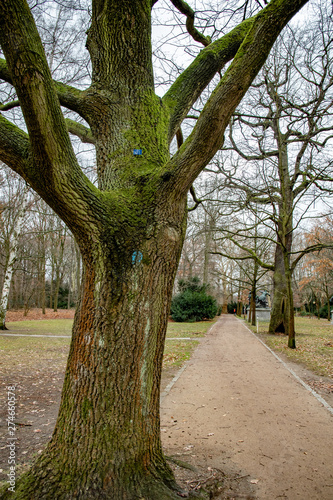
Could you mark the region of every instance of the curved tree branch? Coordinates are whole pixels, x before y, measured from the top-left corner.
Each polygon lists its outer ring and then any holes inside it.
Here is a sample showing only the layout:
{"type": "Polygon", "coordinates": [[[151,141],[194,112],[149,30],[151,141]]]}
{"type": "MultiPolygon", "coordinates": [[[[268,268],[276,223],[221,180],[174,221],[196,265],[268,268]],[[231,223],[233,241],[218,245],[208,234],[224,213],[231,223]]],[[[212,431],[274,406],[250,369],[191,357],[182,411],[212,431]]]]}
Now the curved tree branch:
{"type": "MultiPolygon", "coordinates": [[[[30,151],[32,160],[28,162],[22,160],[22,154],[15,154],[19,166],[14,166],[15,160],[14,150],[9,160],[5,149],[1,150],[0,158],[21,174],[29,183],[62,218],[75,233],[82,239],[83,234],[91,239],[92,223],[89,236],[87,233],[87,222],[77,216],[79,212],[87,212],[89,206],[96,204],[100,208],[101,204],[96,190],[83,174],[77,162],[70,140],[55,88],[47,62],[42,44],[30,10],[24,0],[12,0],[9,2],[0,0],[0,41],[7,63],[12,82],[16,90],[29,134],[30,151]]],[[[4,139],[8,144],[9,123],[2,120],[4,139]]],[[[22,133],[12,126],[11,135],[18,137],[22,143],[22,133]]],[[[25,135],[25,148],[29,142],[25,135]]],[[[91,218],[91,223],[97,222],[91,218]]]]}
{"type": "MultiPolygon", "coordinates": [[[[244,41],[240,47],[236,56],[227,71],[205,106],[191,134],[170,161],[168,166],[174,173],[174,179],[180,182],[180,189],[188,191],[194,180],[222,145],[225,130],[235,109],[241,100],[268,56],[270,50],[277,37],[292,16],[305,4],[308,0],[273,0],[253,20],[244,41]]],[[[202,51],[203,52],[212,48],[213,44],[202,51]]]]}
{"type": "Polygon", "coordinates": [[[211,43],[210,37],[206,37],[195,28],[194,23],[195,17],[195,13],[192,9],[187,3],[182,0],[171,0],[172,4],[183,14],[187,17],[186,23],[186,27],[188,32],[192,37],[196,41],[202,44],[206,47],[211,43]]]}
{"type": "Polygon", "coordinates": [[[95,140],[90,129],[82,124],[79,123],[71,119],[67,118],[65,119],[68,131],[72,134],[80,138],[80,139],[83,143],[94,144],[95,144],[95,140]]]}
{"type": "Polygon", "coordinates": [[[196,204],[192,207],[188,209],[188,212],[193,211],[204,201],[199,199],[198,199],[196,195],[195,190],[193,186],[193,184],[190,189],[190,191],[192,198],[195,203],[196,204]]]}
{"type": "Polygon", "coordinates": [[[290,252],[291,255],[297,253],[299,253],[299,254],[296,259],[292,262],[291,267],[291,271],[293,272],[299,262],[306,254],[316,252],[314,251],[319,251],[323,249],[328,248],[332,249],[333,247],[333,243],[331,244],[322,244],[318,243],[310,246],[304,249],[300,252],[290,252]]]}
{"type": "Polygon", "coordinates": [[[31,154],[29,136],[23,131],[0,114],[0,157],[3,162],[9,166],[16,172],[28,181],[28,178],[26,174],[27,169],[31,166],[32,159],[31,154]]]}
{"type": "Polygon", "coordinates": [[[248,254],[247,256],[243,256],[239,257],[233,256],[231,257],[226,254],[225,253],[216,251],[217,252],[210,252],[208,253],[219,255],[230,258],[236,260],[249,260],[249,259],[253,260],[258,263],[261,268],[269,270],[274,270],[274,265],[268,264],[262,261],[253,250],[246,247],[240,244],[235,240],[231,239],[233,238],[227,238],[229,239],[238,247],[242,250],[247,252],[248,254]]]}
{"type": "MultiPolygon", "coordinates": [[[[81,117],[85,118],[85,95],[84,91],[79,90],[74,87],[61,83],[62,82],[53,81],[56,89],[57,94],[60,104],[70,110],[78,113],[81,117]]],[[[0,58],[0,79],[8,83],[13,85],[12,77],[8,68],[6,60],[0,58]]]]}
{"type": "Polygon", "coordinates": [[[180,75],[167,92],[163,98],[163,103],[169,107],[171,115],[169,129],[169,141],[170,143],[180,125],[187,115],[193,105],[198,98],[217,72],[221,71],[225,64],[231,60],[235,55],[253,23],[253,17],[243,22],[229,33],[202,50],[196,58],[186,70],[180,75]]]}
{"type": "Polygon", "coordinates": [[[16,101],[9,102],[5,104],[0,104],[0,111],[7,111],[12,109],[16,107],[20,107],[20,102],[18,100],[14,100],[16,101]]]}

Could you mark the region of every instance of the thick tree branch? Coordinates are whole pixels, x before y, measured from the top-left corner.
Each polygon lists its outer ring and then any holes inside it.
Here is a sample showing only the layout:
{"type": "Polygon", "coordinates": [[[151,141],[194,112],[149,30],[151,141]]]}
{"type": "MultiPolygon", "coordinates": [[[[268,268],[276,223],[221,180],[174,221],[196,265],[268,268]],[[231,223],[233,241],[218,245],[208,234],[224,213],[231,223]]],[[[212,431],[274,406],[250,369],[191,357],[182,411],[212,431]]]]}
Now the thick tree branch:
{"type": "Polygon", "coordinates": [[[225,64],[233,58],[237,52],[246,35],[253,23],[253,19],[248,19],[242,23],[229,33],[202,50],[193,62],[177,79],[163,98],[163,101],[170,109],[171,116],[169,130],[169,141],[170,143],[177,130],[195,102],[218,71],[221,71],[225,64]]]}
{"type": "MultiPolygon", "coordinates": [[[[305,4],[308,0],[272,0],[267,7],[260,12],[253,21],[245,39],[238,51],[236,56],[222,79],[205,106],[192,133],[170,161],[169,167],[173,170],[177,179],[181,184],[181,189],[188,191],[194,180],[207,164],[222,145],[225,130],[235,109],[241,100],[265,61],[276,38],[292,16],[305,4]]],[[[209,50],[213,44],[202,51],[209,50]]]]}
{"type": "Polygon", "coordinates": [[[65,119],[68,131],[72,134],[80,138],[80,139],[83,143],[94,144],[95,144],[95,140],[90,129],[87,127],[75,121],[68,118],[65,119]]]}
{"type": "MultiPolygon", "coordinates": [[[[85,100],[85,96],[84,92],[79,90],[74,87],[64,84],[60,82],[54,81],[54,83],[60,104],[70,110],[76,112],[85,119],[85,114],[84,110],[86,106],[85,100]]],[[[12,78],[8,69],[7,63],[5,59],[0,58],[0,79],[8,83],[13,85],[12,78]]]]}
{"type": "MultiPolygon", "coordinates": [[[[0,42],[5,55],[12,82],[16,90],[29,134],[32,161],[19,163],[23,176],[29,183],[62,218],[75,234],[86,235],[87,221],[79,218],[78,214],[81,210],[85,212],[96,202],[100,208],[100,201],[97,200],[96,191],[83,174],[77,162],[70,140],[53,81],[47,63],[43,47],[31,13],[27,4],[24,0],[0,0],[0,42]]],[[[8,158],[6,152],[2,149],[0,159],[6,162],[8,158]]],[[[92,225],[88,237],[92,237],[92,225]]]]}
{"type": "Polygon", "coordinates": [[[0,159],[6,164],[20,175],[27,180],[26,171],[32,160],[30,153],[30,147],[29,136],[23,131],[0,114],[0,159]]]}
{"type": "Polygon", "coordinates": [[[299,254],[297,258],[292,262],[291,267],[291,271],[293,272],[299,262],[306,254],[311,253],[322,250],[326,248],[328,248],[332,249],[333,247],[333,243],[331,244],[322,244],[318,243],[310,246],[306,248],[300,252],[290,252],[291,255],[297,253],[299,253],[299,254]]]}

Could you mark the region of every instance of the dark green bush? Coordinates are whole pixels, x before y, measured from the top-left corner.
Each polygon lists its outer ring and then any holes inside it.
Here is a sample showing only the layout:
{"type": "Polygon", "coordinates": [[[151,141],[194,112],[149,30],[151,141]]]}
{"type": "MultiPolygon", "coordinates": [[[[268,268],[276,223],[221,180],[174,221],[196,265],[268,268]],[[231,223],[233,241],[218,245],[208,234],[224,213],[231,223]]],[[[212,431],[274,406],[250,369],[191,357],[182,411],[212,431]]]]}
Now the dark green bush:
{"type": "Polygon", "coordinates": [[[325,305],[321,307],[319,313],[320,313],[320,317],[323,318],[328,318],[328,304],[326,303],[325,305]]]}
{"type": "Polygon", "coordinates": [[[197,292],[202,292],[206,293],[209,288],[209,285],[205,284],[201,284],[199,278],[195,276],[196,277],[191,277],[186,280],[184,279],[179,279],[178,282],[178,288],[180,293],[182,293],[186,291],[197,292]]]}
{"type": "Polygon", "coordinates": [[[171,315],[173,320],[177,322],[191,322],[200,321],[206,319],[211,319],[215,317],[218,311],[218,307],[215,299],[206,293],[207,285],[200,285],[200,280],[195,277],[188,280],[179,280],[178,286],[181,292],[173,298],[171,306],[171,315]]]}

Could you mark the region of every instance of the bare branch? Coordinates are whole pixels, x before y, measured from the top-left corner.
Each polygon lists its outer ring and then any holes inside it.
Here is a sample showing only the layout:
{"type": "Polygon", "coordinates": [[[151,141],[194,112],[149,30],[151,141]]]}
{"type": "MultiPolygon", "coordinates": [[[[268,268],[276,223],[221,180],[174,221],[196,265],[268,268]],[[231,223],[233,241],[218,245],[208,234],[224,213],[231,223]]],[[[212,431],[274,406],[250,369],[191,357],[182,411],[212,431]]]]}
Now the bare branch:
{"type": "Polygon", "coordinates": [[[20,106],[20,102],[17,100],[4,104],[0,104],[0,111],[7,111],[20,106]]]}
{"type": "MultiPolygon", "coordinates": [[[[194,180],[221,147],[224,139],[224,133],[232,114],[251,84],[254,78],[264,63],[274,42],[283,27],[296,12],[305,4],[307,0],[297,0],[292,2],[288,0],[277,1],[273,0],[251,21],[251,26],[242,45],[233,61],[205,106],[196,124],[192,133],[170,161],[169,167],[175,172],[177,178],[182,178],[182,182],[185,192],[189,189],[194,180]]],[[[202,53],[209,50],[214,44],[209,45],[202,53]]],[[[173,97],[171,92],[169,98],[173,97]]],[[[183,80],[182,85],[186,84],[183,80]]]]}
{"type": "Polygon", "coordinates": [[[182,0],[171,0],[172,3],[180,12],[186,16],[186,27],[188,32],[192,37],[196,41],[200,43],[206,47],[211,43],[210,37],[206,37],[195,28],[194,23],[195,17],[195,13],[192,9],[187,3],[182,0]]]}
{"type": "Polygon", "coordinates": [[[192,185],[190,189],[190,192],[194,202],[195,202],[195,205],[187,210],[189,211],[187,212],[193,211],[204,201],[199,199],[198,199],[195,192],[193,185],[192,185]]]}

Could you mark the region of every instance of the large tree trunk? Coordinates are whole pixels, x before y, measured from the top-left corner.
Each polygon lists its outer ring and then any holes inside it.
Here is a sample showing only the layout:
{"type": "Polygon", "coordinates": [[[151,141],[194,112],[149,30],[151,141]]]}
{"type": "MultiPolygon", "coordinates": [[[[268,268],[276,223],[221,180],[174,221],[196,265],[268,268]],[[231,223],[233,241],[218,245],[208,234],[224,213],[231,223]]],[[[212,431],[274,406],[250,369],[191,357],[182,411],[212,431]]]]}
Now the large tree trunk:
{"type": "Polygon", "coordinates": [[[108,238],[103,239],[95,250],[99,255],[97,261],[84,254],[85,267],[82,296],[75,318],[72,341],[58,420],[53,437],[46,450],[20,484],[17,495],[23,490],[25,499],[73,499],[111,498],[121,500],[139,498],[170,499],[175,497],[172,491],[177,489],[161,448],[159,421],[160,384],[163,349],[170,304],[171,292],[179,258],[185,229],[184,215],[176,227],[156,223],[145,241],[139,240],[133,253],[126,240],[116,251],[111,246],[108,238]]]}
{"type": "MultiPolygon", "coordinates": [[[[274,285],[274,292],[271,310],[271,315],[269,327],[269,334],[282,333],[288,335],[288,347],[292,348],[296,348],[295,339],[294,312],[292,285],[292,274],[290,266],[290,257],[289,251],[284,248],[279,244],[277,243],[275,255],[275,266],[273,279],[274,285]]],[[[288,236],[287,248],[291,249],[291,233],[288,236]]]]}
{"type": "Polygon", "coordinates": [[[280,183],[280,200],[278,206],[278,216],[277,239],[275,254],[274,277],[274,295],[272,305],[269,329],[269,333],[273,334],[278,333],[285,333],[288,337],[288,347],[292,348],[296,348],[295,337],[293,296],[292,289],[292,272],[290,262],[290,258],[292,246],[293,230],[293,210],[294,196],[292,179],[289,173],[288,152],[288,134],[284,135],[281,131],[279,122],[281,109],[281,103],[278,97],[276,103],[277,107],[276,118],[274,122],[274,133],[278,148],[278,167],[280,183]]]}

